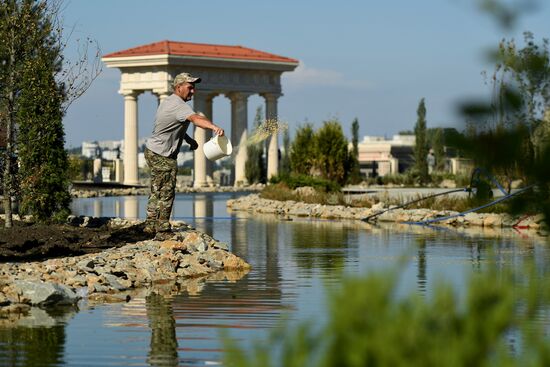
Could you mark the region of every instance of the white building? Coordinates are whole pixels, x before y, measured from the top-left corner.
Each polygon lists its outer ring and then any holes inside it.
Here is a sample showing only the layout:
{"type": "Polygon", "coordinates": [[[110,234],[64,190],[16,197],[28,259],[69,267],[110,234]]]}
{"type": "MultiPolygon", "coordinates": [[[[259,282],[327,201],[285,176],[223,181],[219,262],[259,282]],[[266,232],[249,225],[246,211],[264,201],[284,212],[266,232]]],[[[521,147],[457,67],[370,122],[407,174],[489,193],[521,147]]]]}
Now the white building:
{"type": "Polygon", "coordinates": [[[139,152],[137,158],[138,156],[138,166],[141,170],[142,169],[146,167],[147,167],[146,161],[145,159],[144,152],[139,152]]]}
{"type": "Polygon", "coordinates": [[[368,177],[384,176],[388,174],[393,174],[402,173],[414,163],[414,157],[415,135],[394,135],[392,139],[376,136],[365,136],[362,141],[358,143],[359,157],[359,161],[362,173],[368,177]]]}
{"type": "Polygon", "coordinates": [[[177,165],[179,166],[183,166],[186,162],[191,161],[193,161],[194,156],[192,155],[195,154],[191,151],[186,151],[188,152],[179,152],[177,156],[177,165]]]}
{"type": "Polygon", "coordinates": [[[101,156],[101,149],[97,141],[88,142],[84,141],[83,143],[82,141],[82,148],[81,152],[82,156],[93,159],[101,156]]]}
{"type": "Polygon", "coordinates": [[[122,156],[122,151],[119,149],[103,149],[101,153],[101,158],[104,160],[111,160],[120,159],[122,156]]]}

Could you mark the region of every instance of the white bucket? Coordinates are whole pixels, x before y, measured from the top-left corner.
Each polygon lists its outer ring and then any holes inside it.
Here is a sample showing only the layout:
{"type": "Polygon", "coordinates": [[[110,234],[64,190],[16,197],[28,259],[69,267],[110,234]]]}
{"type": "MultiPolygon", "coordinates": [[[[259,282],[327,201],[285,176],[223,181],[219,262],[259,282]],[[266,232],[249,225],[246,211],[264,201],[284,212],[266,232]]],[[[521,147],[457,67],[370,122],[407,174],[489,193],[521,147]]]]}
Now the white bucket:
{"type": "Polygon", "coordinates": [[[208,142],[204,144],[203,149],[204,154],[209,160],[214,161],[223,157],[230,156],[233,150],[232,145],[228,138],[224,135],[222,136],[216,135],[211,138],[208,142]]]}

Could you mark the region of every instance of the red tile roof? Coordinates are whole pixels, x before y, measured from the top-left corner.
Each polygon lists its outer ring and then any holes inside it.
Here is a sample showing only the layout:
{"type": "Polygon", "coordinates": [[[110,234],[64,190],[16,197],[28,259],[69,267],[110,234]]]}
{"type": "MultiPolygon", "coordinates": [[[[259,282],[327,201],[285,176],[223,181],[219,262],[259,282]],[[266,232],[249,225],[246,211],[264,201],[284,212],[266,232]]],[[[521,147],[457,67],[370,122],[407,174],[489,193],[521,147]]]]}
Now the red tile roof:
{"type": "Polygon", "coordinates": [[[161,55],[166,55],[201,57],[226,59],[247,60],[252,60],[289,63],[298,63],[298,60],[277,55],[253,49],[240,46],[219,45],[169,41],[165,40],[159,42],[148,44],[108,54],[103,56],[105,58],[129,57],[136,56],[161,55]]]}

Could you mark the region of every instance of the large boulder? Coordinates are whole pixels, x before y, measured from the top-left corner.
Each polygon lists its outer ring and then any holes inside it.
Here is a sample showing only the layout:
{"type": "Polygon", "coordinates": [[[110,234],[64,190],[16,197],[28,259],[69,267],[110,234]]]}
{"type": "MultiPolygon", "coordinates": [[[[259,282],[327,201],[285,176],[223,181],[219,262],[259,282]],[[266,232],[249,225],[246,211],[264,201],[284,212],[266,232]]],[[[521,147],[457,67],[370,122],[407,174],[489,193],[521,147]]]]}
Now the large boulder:
{"type": "Polygon", "coordinates": [[[62,284],[38,281],[16,280],[13,284],[13,288],[20,296],[23,303],[27,303],[36,306],[71,305],[76,304],[80,298],[77,294],[68,287],[62,284]]]}

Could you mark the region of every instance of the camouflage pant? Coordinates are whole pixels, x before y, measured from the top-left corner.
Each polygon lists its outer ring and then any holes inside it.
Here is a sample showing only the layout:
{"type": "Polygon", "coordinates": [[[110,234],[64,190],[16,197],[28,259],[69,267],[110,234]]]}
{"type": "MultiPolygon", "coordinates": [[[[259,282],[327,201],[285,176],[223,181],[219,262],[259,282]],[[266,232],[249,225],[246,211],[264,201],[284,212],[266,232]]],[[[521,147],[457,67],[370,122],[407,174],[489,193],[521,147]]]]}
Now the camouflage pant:
{"type": "Polygon", "coordinates": [[[145,159],[151,171],[151,191],[148,202],[147,209],[147,221],[156,222],[160,224],[169,222],[175,195],[176,178],[177,170],[177,163],[176,159],[165,157],[157,154],[145,148],[145,159]]]}

